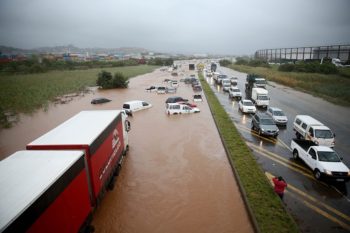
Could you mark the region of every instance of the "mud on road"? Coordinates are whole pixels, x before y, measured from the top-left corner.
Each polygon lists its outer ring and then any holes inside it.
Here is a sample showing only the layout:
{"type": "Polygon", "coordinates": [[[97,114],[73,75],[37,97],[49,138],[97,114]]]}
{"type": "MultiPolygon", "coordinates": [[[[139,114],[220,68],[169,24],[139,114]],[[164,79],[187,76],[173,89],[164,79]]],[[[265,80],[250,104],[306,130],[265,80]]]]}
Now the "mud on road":
{"type": "MultiPolygon", "coordinates": [[[[13,128],[0,131],[0,155],[2,159],[18,150],[24,149],[26,144],[43,134],[82,110],[105,109],[120,109],[125,101],[138,99],[150,102],[154,107],[135,113],[131,120],[131,128],[129,140],[130,149],[113,191],[107,192],[100,205],[94,213],[92,223],[96,232],[253,232],[253,228],[250,222],[240,193],[205,98],[203,102],[198,104],[201,112],[196,114],[168,116],[165,112],[165,99],[172,95],[145,92],[145,88],[151,85],[167,85],[162,81],[166,78],[174,78],[169,73],[158,71],[131,79],[128,89],[120,90],[97,91],[93,94],[88,94],[72,101],[68,104],[51,106],[47,112],[40,111],[30,116],[23,115],[20,122],[13,128]],[[105,97],[111,99],[109,103],[98,105],[91,105],[90,100],[96,97],[105,97]]],[[[181,82],[176,94],[185,98],[191,99],[193,92],[191,87],[181,82]]],[[[180,76],[174,79],[184,78],[180,76]]]]}

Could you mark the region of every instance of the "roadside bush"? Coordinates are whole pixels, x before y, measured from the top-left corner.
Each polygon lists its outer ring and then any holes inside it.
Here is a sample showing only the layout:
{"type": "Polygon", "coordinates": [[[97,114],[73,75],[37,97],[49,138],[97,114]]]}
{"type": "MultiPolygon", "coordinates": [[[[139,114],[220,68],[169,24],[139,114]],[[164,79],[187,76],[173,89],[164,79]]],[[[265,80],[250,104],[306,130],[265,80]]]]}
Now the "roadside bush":
{"type": "Polygon", "coordinates": [[[291,72],[294,71],[295,65],[293,64],[281,64],[278,68],[279,71],[287,72],[291,72]]]}
{"type": "Polygon", "coordinates": [[[248,65],[248,61],[242,58],[237,58],[235,64],[238,65],[248,65]]]}
{"type": "Polygon", "coordinates": [[[98,78],[96,82],[96,84],[102,88],[103,89],[108,89],[113,88],[112,83],[112,75],[111,73],[106,71],[103,71],[98,74],[98,78]]]}
{"type": "Polygon", "coordinates": [[[233,63],[229,60],[225,59],[219,61],[220,66],[227,66],[232,64],[233,63]]]}
{"type": "Polygon", "coordinates": [[[128,86],[129,81],[128,80],[122,73],[118,72],[114,74],[114,77],[112,81],[112,86],[115,88],[127,88],[128,86]]]}
{"type": "Polygon", "coordinates": [[[102,89],[121,88],[127,88],[128,86],[129,81],[127,79],[122,73],[118,72],[114,74],[114,78],[110,72],[103,71],[98,74],[98,78],[96,82],[96,84],[102,88],[102,89]]]}
{"type": "Polygon", "coordinates": [[[314,73],[333,74],[338,73],[338,71],[337,67],[333,64],[328,62],[321,64],[316,61],[307,63],[302,61],[295,64],[284,64],[280,65],[278,69],[279,71],[288,72],[297,72],[314,73]]]}
{"type": "Polygon", "coordinates": [[[249,61],[248,65],[254,67],[265,67],[270,68],[270,66],[266,60],[257,59],[253,59],[249,61]]]}

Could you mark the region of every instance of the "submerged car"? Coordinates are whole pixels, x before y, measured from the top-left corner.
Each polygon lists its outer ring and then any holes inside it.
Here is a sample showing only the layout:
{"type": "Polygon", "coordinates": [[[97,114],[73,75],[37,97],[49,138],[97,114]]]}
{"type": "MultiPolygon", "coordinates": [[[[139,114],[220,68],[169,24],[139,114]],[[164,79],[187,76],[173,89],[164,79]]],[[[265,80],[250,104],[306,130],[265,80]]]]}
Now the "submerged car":
{"type": "Polygon", "coordinates": [[[200,111],[199,109],[195,107],[191,107],[187,105],[178,103],[167,103],[166,106],[166,113],[169,115],[183,114],[192,113],[199,113],[200,111]]]}
{"type": "Polygon", "coordinates": [[[279,130],[274,121],[270,116],[265,113],[258,113],[254,115],[252,119],[252,123],[251,127],[252,129],[257,131],[259,135],[261,135],[272,136],[276,138],[278,136],[279,130]]]}
{"type": "Polygon", "coordinates": [[[151,108],[152,106],[153,105],[145,101],[139,100],[132,100],[134,101],[129,101],[124,103],[123,106],[123,110],[125,110],[131,113],[132,114],[133,112],[145,109],[151,108]]]}
{"type": "Polygon", "coordinates": [[[256,108],[255,106],[251,100],[243,99],[245,100],[240,100],[239,103],[239,110],[243,112],[244,113],[254,113],[256,112],[256,108]]]}
{"type": "Polygon", "coordinates": [[[200,94],[197,94],[193,95],[193,101],[196,102],[202,102],[203,100],[202,95],[200,94]]]}
{"type": "Polygon", "coordinates": [[[102,98],[96,98],[91,101],[91,104],[99,104],[104,103],[112,101],[106,98],[100,97],[102,98]]]}
{"type": "Polygon", "coordinates": [[[271,116],[276,124],[279,125],[286,126],[288,121],[288,119],[287,117],[281,109],[274,107],[269,107],[267,111],[267,114],[271,116]]]}
{"type": "Polygon", "coordinates": [[[189,99],[185,99],[181,97],[177,96],[171,96],[173,97],[169,97],[165,102],[166,103],[174,103],[183,102],[187,102],[188,100],[189,99]]]}
{"type": "Polygon", "coordinates": [[[157,89],[157,87],[153,86],[151,86],[145,89],[147,91],[153,92],[151,91],[156,91],[157,89]]]}

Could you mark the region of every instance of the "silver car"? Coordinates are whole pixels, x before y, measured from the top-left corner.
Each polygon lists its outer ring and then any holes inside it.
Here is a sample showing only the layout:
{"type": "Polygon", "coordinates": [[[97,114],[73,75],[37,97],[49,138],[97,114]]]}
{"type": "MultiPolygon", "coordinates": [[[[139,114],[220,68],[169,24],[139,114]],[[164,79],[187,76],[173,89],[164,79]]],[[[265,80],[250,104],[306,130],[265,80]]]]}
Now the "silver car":
{"type": "Polygon", "coordinates": [[[274,107],[269,107],[267,110],[267,114],[271,116],[275,123],[278,125],[286,126],[288,121],[288,119],[287,117],[281,109],[274,107]]]}

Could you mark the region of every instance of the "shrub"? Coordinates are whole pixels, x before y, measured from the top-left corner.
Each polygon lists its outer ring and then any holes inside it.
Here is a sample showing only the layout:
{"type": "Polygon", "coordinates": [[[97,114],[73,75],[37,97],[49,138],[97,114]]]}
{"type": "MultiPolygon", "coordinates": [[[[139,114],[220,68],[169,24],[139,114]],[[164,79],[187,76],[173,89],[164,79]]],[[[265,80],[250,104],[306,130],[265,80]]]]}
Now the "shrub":
{"type": "Polygon", "coordinates": [[[112,83],[112,75],[111,73],[106,71],[103,71],[98,74],[98,78],[96,82],[96,84],[102,88],[103,89],[108,89],[113,88],[112,83]]]}
{"type": "Polygon", "coordinates": [[[227,66],[232,64],[233,63],[229,60],[225,59],[219,61],[220,66],[227,66]]]}
{"type": "Polygon", "coordinates": [[[237,58],[236,62],[234,63],[237,65],[248,65],[248,61],[242,58],[237,58]]]}
{"type": "Polygon", "coordinates": [[[278,69],[280,71],[286,72],[290,72],[294,71],[295,65],[293,64],[281,64],[278,69]]]}
{"type": "Polygon", "coordinates": [[[103,71],[98,74],[98,78],[96,82],[96,84],[102,88],[102,89],[121,88],[127,88],[129,83],[127,79],[122,73],[118,72],[114,74],[114,77],[111,76],[113,75],[109,72],[103,71]]]}
{"type": "Polygon", "coordinates": [[[115,88],[127,88],[128,86],[129,81],[128,80],[122,73],[118,72],[117,71],[114,75],[113,81],[112,82],[112,86],[115,88]]]}

